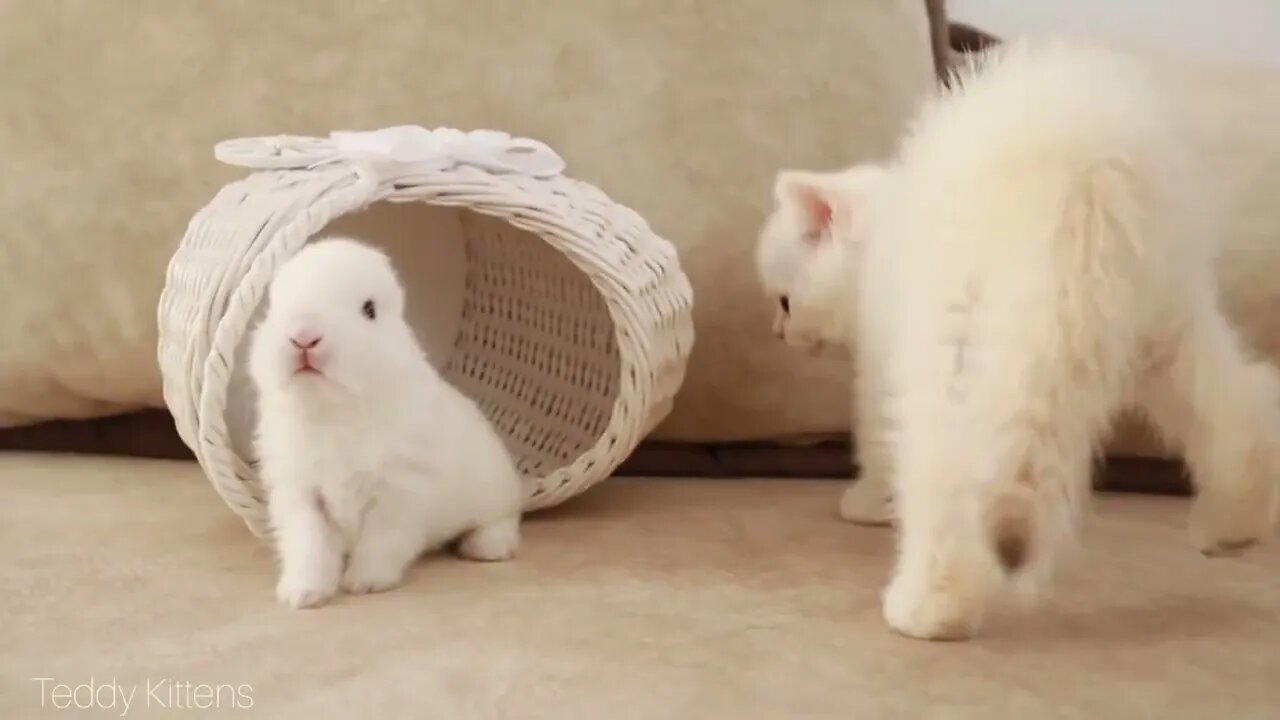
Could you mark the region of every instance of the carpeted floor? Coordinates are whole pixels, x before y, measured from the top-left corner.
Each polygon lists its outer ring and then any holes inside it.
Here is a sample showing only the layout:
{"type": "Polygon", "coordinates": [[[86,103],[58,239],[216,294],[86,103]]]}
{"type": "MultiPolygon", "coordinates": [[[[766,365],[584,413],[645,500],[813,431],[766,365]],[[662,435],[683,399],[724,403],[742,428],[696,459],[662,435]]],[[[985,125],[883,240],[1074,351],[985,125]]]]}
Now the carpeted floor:
{"type": "Polygon", "coordinates": [[[419,564],[406,586],[385,595],[341,599],[320,611],[291,611],[274,603],[271,559],[205,484],[194,465],[177,462],[0,454],[0,563],[4,568],[0,621],[0,718],[117,717],[630,719],[718,718],[1232,718],[1280,718],[1280,542],[1235,560],[1206,560],[1189,548],[1184,532],[1185,498],[1101,496],[1080,557],[1052,603],[1032,617],[1003,612],[970,644],[930,644],[898,638],[882,626],[877,599],[892,554],[889,531],[853,527],[834,518],[838,482],[784,480],[614,480],[561,509],[531,517],[522,554],[510,564],[481,565],[440,557],[419,564]],[[97,709],[57,711],[53,696],[94,681],[97,709]]]}

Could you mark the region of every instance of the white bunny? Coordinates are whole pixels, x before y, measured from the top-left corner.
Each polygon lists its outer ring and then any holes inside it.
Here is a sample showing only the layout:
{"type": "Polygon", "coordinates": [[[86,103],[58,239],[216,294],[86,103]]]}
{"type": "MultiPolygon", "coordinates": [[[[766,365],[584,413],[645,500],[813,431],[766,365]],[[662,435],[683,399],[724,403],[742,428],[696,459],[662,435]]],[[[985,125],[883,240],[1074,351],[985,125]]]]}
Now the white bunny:
{"type": "Polygon", "coordinates": [[[257,452],[268,499],[270,524],[281,566],[277,590],[278,600],[297,608],[320,606],[342,588],[351,593],[377,592],[397,586],[416,557],[460,538],[458,554],[477,561],[512,558],[518,546],[523,494],[520,478],[507,449],[476,404],[443,379],[428,362],[404,316],[405,294],[389,258],[380,251],[351,239],[335,238],[311,242],[281,267],[270,286],[266,316],[254,333],[248,368],[258,394],[257,452]]]}

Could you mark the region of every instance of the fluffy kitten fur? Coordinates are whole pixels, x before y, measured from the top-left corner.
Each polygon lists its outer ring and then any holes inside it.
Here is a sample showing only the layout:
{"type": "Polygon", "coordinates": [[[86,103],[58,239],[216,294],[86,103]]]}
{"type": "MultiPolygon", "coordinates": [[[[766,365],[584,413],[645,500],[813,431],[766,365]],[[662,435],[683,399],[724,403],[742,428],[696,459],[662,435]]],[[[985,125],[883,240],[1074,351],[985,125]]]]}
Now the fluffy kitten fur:
{"type": "Polygon", "coordinates": [[[439,375],[426,359],[404,317],[405,293],[388,258],[378,250],[345,238],[312,242],[285,263],[271,284],[267,314],[253,337],[249,370],[259,394],[258,448],[261,474],[268,492],[269,518],[280,562],[277,598],[296,608],[322,605],[341,588],[353,593],[379,592],[399,585],[408,566],[421,554],[457,539],[460,555],[475,560],[504,560],[517,551],[523,494],[519,476],[506,448],[478,407],[439,375]]]}
{"type": "Polygon", "coordinates": [[[1280,382],[1274,368],[1252,359],[1220,310],[1213,267],[1217,238],[1210,199],[1174,117],[1137,65],[1118,53],[1074,43],[1001,45],[958,74],[957,83],[923,108],[891,162],[832,173],[785,171],[776,178],[776,208],[761,234],[757,260],[764,287],[780,304],[775,331],[795,346],[842,344],[855,354],[855,433],[862,474],[841,499],[842,514],[857,522],[898,524],[898,559],[882,608],[888,624],[908,637],[962,639],[977,632],[990,602],[1005,584],[1043,591],[1062,550],[1071,543],[1090,493],[1091,463],[1121,406],[1139,407],[1188,463],[1198,490],[1190,518],[1194,544],[1209,556],[1235,552],[1270,535],[1276,513],[1280,439],[1280,382]]]}

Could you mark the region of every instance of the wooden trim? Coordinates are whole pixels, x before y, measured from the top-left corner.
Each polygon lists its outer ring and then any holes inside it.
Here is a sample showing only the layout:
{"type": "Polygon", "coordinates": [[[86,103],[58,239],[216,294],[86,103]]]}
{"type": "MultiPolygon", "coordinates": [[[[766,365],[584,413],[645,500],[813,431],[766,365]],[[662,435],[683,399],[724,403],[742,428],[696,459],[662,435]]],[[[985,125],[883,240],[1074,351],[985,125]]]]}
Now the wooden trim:
{"type": "Polygon", "coordinates": [[[936,78],[940,81],[945,80],[950,64],[950,53],[951,47],[949,26],[946,13],[945,0],[924,0],[929,27],[931,48],[936,78]]]}
{"type": "MultiPolygon", "coordinates": [[[[767,442],[703,443],[644,442],[615,472],[620,476],[645,477],[689,477],[732,478],[755,477],[847,479],[855,476],[854,450],[848,440],[837,438],[803,445],[767,442]]],[[[134,413],[88,420],[62,420],[15,428],[0,428],[0,450],[190,460],[193,456],[178,435],[171,417],[165,410],[147,410],[134,413]]],[[[1184,466],[1175,460],[1128,457],[1111,457],[1101,464],[1093,485],[1099,490],[1185,495],[1191,491],[1184,466]]]]}
{"type": "MultiPolygon", "coordinates": [[[[809,478],[843,480],[855,477],[858,469],[853,459],[854,451],[849,441],[831,440],[808,445],[781,445],[769,442],[701,444],[666,443],[643,443],[617,471],[618,476],[659,477],[766,478],[809,478]]],[[[1185,466],[1180,461],[1170,459],[1115,456],[1098,463],[1093,480],[1094,490],[1185,496],[1192,492],[1185,466]]]]}
{"type": "Polygon", "coordinates": [[[964,23],[950,23],[948,42],[951,51],[958,53],[966,53],[979,52],[1000,42],[999,38],[975,27],[964,23]]]}

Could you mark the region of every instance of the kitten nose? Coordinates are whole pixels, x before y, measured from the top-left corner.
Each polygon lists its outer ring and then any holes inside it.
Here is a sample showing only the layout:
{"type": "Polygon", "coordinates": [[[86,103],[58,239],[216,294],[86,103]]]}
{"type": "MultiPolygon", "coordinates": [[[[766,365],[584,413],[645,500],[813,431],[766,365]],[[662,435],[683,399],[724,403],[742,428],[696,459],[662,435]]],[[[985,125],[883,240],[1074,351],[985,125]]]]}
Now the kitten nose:
{"type": "Polygon", "coordinates": [[[322,338],[321,334],[312,330],[303,330],[294,333],[290,338],[291,342],[296,348],[306,350],[313,349],[321,342],[322,338]]]}

